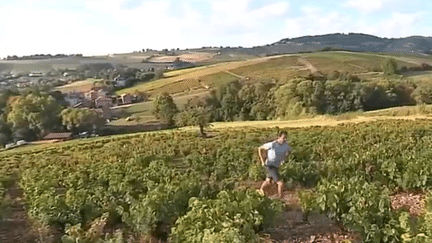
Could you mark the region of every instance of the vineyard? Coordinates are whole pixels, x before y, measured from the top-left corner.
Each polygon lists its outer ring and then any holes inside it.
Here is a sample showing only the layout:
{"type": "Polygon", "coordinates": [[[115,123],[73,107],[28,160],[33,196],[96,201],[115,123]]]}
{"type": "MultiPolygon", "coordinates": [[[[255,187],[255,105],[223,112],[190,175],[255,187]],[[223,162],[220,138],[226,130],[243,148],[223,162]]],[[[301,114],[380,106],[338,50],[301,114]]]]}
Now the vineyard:
{"type": "MultiPolygon", "coordinates": [[[[270,242],[269,235],[276,230],[278,216],[293,209],[287,201],[262,196],[255,192],[252,181],[261,182],[265,176],[263,169],[258,164],[257,147],[275,138],[278,128],[250,128],[213,129],[209,138],[199,138],[194,132],[178,131],[161,132],[116,136],[87,141],[73,141],[45,147],[0,154],[0,204],[6,203],[8,181],[15,177],[22,190],[28,216],[37,223],[51,228],[51,237],[39,235],[39,239],[49,239],[53,242],[150,242],[154,240],[173,242],[270,242]]],[[[364,242],[432,242],[432,198],[428,193],[432,188],[432,153],[429,149],[432,145],[432,124],[427,120],[404,121],[399,119],[355,124],[343,124],[331,127],[288,128],[288,141],[294,150],[280,170],[281,176],[286,179],[288,189],[299,188],[296,192],[305,220],[309,219],[309,224],[313,224],[312,215],[324,215],[338,224],[346,231],[358,236],[364,242]],[[426,205],[416,214],[411,213],[409,205],[393,206],[392,199],[402,194],[418,196],[426,201],[426,205]]],[[[0,211],[0,217],[7,219],[7,212],[0,211]]],[[[344,242],[358,242],[353,237],[344,242]]],[[[279,239],[278,242],[293,242],[286,239],[279,239]]]]}

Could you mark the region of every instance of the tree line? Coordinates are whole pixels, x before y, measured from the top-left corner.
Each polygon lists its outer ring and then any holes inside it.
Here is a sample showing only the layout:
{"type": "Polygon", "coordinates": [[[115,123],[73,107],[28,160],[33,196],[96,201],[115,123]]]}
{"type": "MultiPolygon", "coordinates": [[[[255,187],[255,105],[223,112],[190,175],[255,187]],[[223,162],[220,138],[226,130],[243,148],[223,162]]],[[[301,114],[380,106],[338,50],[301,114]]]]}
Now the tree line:
{"type": "Polygon", "coordinates": [[[432,87],[426,84],[419,85],[394,76],[400,72],[394,59],[388,59],[382,65],[384,77],[377,81],[362,80],[356,76],[349,73],[341,73],[337,71],[330,72],[327,76],[311,75],[307,77],[297,77],[284,82],[262,80],[254,84],[245,83],[234,81],[213,90],[204,99],[190,100],[181,112],[168,93],[160,94],[154,101],[155,108],[154,113],[159,119],[171,125],[184,126],[198,126],[204,136],[203,128],[211,122],[218,121],[236,121],[257,120],[290,119],[305,115],[324,114],[330,114],[334,115],[354,111],[368,111],[398,106],[422,104],[432,104],[432,87]]]}

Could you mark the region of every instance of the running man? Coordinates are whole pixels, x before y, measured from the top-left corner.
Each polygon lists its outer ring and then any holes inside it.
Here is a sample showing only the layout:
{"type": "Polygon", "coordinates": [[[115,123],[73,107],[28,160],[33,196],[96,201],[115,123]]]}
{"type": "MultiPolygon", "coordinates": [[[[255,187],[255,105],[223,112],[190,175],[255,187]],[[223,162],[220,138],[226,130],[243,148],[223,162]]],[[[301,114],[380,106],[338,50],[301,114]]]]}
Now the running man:
{"type": "Polygon", "coordinates": [[[292,150],[292,148],[288,144],[286,140],[288,134],[284,131],[282,131],[278,134],[278,138],[274,141],[265,144],[258,148],[259,157],[262,165],[266,167],[267,175],[266,179],[259,190],[260,194],[264,194],[264,188],[271,184],[272,180],[277,183],[278,187],[278,194],[279,198],[282,198],[283,183],[280,179],[280,177],[278,169],[281,164],[283,164],[288,155],[292,150]],[[263,155],[263,151],[267,152],[266,160],[264,160],[263,155]]]}

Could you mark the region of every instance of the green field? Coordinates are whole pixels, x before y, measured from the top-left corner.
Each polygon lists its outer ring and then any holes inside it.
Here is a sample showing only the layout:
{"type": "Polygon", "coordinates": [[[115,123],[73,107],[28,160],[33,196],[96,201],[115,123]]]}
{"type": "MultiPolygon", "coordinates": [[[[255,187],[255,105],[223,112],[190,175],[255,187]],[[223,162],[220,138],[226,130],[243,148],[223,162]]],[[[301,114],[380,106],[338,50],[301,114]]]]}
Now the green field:
{"type": "Polygon", "coordinates": [[[199,88],[203,85],[197,80],[199,80],[211,87],[215,87],[235,79],[233,75],[227,75],[226,70],[242,77],[248,77],[252,82],[261,80],[263,79],[285,81],[297,76],[307,76],[312,72],[304,63],[299,61],[300,58],[310,63],[313,68],[326,75],[333,71],[355,74],[364,79],[379,79],[382,75],[381,64],[388,58],[395,58],[399,67],[413,67],[418,66],[425,62],[430,64],[430,59],[411,56],[384,55],[369,53],[343,52],[319,52],[315,53],[308,53],[276,56],[223,63],[213,65],[168,72],[165,78],[138,85],[118,92],[125,92],[135,90],[141,90],[153,93],[167,92],[176,93],[184,91],[193,88],[199,88]]]}
{"type": "Polygon", "coordinates": [[[276,57],[269,60],[263,63],[233,69],[232,72],[240,75],[249,77],[253,80],[258,81],[264,79],[274,79],[284,81],[292,78],[298,76],[307,76],[310,72],[298,60],[302,55],[295,55],[291,56],[276,57]]]}
{"type": "MultiPolygon", "coordinates": [[[[372,81],[381,81],[385,79],[381,70],[381,64],[389,57],[399,58],[397,60],[398,66],[412,67],[420,65],[425,60],[417,57],[407,57],[362,53],[332,52],[321,52],[317,53],[309,53],[290,55],[274,56],[265,58],[261,58],[240,62],[221,63],[216,65],[188,69],[169,72],[164,79],[148,82],[125,90],[137,90],[142,89],[154,95],[160,92],[166,92],[180,96],[187,95],[192,91],[198,92],[207,90],[207,88],[216,89],[220,86],[235,80],[241,80],[250,83],[258,82],[263,80],[282,83],[299,76],[306,77],[316,70],[326,75],[334,71],[341,73],[348,73],[355,74],[363,80],[372,81]]],[[[420,71],[416,72],[408,72],[393,78],[404,80],[412,80],[415,84],[424,83],[429,83],[431,75],[429,71],[420,71]]],[[[142,118],[140,122],[145,121],[153,121],[153,117],[150,113],[151,108],[146,107],[141,110],[134,111],[134,110],[127,111],[128,116],[135,113],[142,118]]],[[[124,124],[124,121],[114,121],[114,124],[124,124]]],[[[407,110],[400,113],[402,114],[409,113],[407,110]]],[[[124,92],[124,90],[118,92],[124,92]]]]}
{"type": "MultiPolygon", "coordinates": [[[[138,103],[130,105],[123,107],[119,107],[112,109],[112,113],[120,117],[120,119],[111,121],[108,125],[119,126],[124,126],[141,124],[145,124],[145,123],[157,121],[154,115],[152,114],[154,106],[152,101],[138,103]],[[128,117],[134,118],[132,121],[128,121],[124,120],[128,117]]],[[[188,102],[189,99],[200,98],[206,95],[208,93],[205,91],[203,92],[191,92],[191,93],[174,96],[173,99],[179,109],[184,109],[184,105],[188,102]]]]}
{"type": "Polygon", "coordinates": [[[415,71],[417,72],[413,72],[406,74],[406,77],[410,80],[411,80],[417,84],[427,84],[431,85],[432,83],[432,71],[415,71]]]}
{"type": "Polygon", "coordinates": [[[345,239],[351,242],[410,242],[405,239],[415,239],[419,242],[428,242],[432,237],[429,233],[432,211],[424,203],[431,203],[432,177],[431,155],[428,149],[432,143],[432,128],[429,120],[387,120],[334,125],[285,128],[288,132],[288,141],[294,149],[287,162],[281,166],[280,173],[288,185],[282,200],[273,199],[274,187],[266,189],[267,199],[252,191],[263,181],[265,175],[262,167],[258,165],[256,150],[258,146],[275,138],[278,129],[253,126],[232,128],[215,128],[209,133],[211,137],[204,139],[196,136],[195,132],[174,130],[97,138],[23,148],[0,153],[0,170],[4,176],[0,182],[0,203],[7,199],[27,204],[22,209],[1,215],[4,220],[0,227],[8,227],[12,231],[28,232],[28,239],[39,239],[45,242],[61,242],[60,238],[74,242],[108,239],[119,242],[126,238],[139,242],[170,239],[168,242],[201,242],[205,239],[223,239],[227,243],[235,237],[241,242],[279,241],[292,242],[309,240],[312,234],[318,241],[325,241],[329,233],[340,242],[345,239]],[[28,215],[22,221],[14,223],[18,227],[9,227],[12,223],[9,219],[18,213],[28,215]],[[19,186],[21,192],[10,194],[11,185],[19,186]],[[41,225],[50,226],[44,231],[36,231],[41,225]],[[302,212],[309,222],[301,224],[302,212]],[[409,203],[400,205],[401,198],[409,203]],[[30,225],[26,220],[35,222],[30,225]]]}
{"type": "Polygon", "coordinates": [[[155,94],[163,92],[175,93],[184,91],[191,88],[201,86],[198,80],[206,76],[216,74],[222,72],[231,70],[239,67],[251,65],[264,62],[270,58],[262,58],[260,59],[254,59],[243,61],[237,61],[225,63],[219,63],[201,67],[197,67],[183,70],[176,71],[175,73],[168,73],[169,77],[157,80],[147,82],[137,85],[133,87],[120,90],[116,93],[130,93],[136,90],[145,91],[150,93],[155,94]]]}

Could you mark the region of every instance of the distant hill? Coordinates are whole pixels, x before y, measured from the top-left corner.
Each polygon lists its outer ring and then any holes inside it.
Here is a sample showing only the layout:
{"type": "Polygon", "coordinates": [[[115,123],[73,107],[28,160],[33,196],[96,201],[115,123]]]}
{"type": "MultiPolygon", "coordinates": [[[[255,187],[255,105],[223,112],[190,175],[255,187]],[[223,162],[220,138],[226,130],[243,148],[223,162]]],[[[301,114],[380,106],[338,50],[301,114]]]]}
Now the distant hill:
{"type": "Polygon", "coordinates": [[[422,55],[427,56],[432,55],[432,37],[417,36],[413,36],[401,38],[383,38],[371,35],[359,33],[351,33],[347,34],[339,33],[331,34],[311,36],[305,36],[294,38],[286,38],[273,43],[261,46],[249,47],[205,47],[182,50],[162,51],[151,50],[144,52],[139,52],[86,57],[80,55],[62,56],[40,55],[26,56],[22,57],[17,60],[0,60],[0,73],[10,71],[20,72],[22,73],[36,71],[47,71],[55,69],[78,68],[82,65],[95,65],[96,69],[109,63],[110,66],[122,65],[133,68],[145,69],[152,68],[165,68],[168,62],[161,62],[160,60],[171,62],[177,58],[181,58],[181,60],[194,62],[197,65],[203,65],[231,61],[237,61],[246,60],[257,57],[271,56],[273,55],[336,50],[344,50],[358,52],[369,52],[395,54],[410,55],[422,55]]]}
{"type": "Polygon", "coordinates": [[[413,36],[402,38],[383,38],[371,35],[356,33],[345,34],[337,33],[335,34],[331,34],[312,36],[306,36],[295,38],[287,38],[271,44],[264,46],[248,48],[254,51],[265,53],[290,53],[340,49],[353,51],[370,52],[381,52],[407,54],[432,54],[432,37],[413,36]]]}
{"type": "Polygon", "coordinates": [[[238,47],[228,48],[223,48],[219,51],[222,53],[231,53],[244,54],[256,56],[262,56],[282,54],[308,52],[312,52],[330,50],[342,50],[362,52],[380,52],[394,54],[413,55],[432,55],[432,37],[413,36],[402,38],[383,38],[371,35],[359,33],[351,33],[347,34],[335,33],[336,34],[331,34],[311,36],[305,36],[294,38],[286,38],[271,44],[249,48],[242,48],[238,47]]]}

